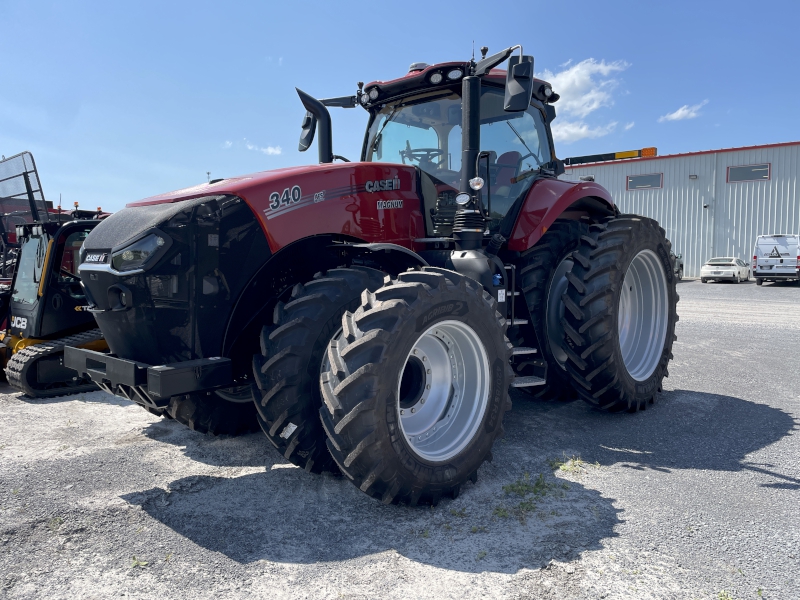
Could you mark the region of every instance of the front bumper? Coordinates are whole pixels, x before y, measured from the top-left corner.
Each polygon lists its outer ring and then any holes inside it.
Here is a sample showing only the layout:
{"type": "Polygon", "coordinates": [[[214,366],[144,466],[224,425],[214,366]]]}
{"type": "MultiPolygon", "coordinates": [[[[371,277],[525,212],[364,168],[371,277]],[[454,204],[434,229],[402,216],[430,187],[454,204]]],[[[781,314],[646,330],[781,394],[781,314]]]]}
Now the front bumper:
{"type": "Polygon", "coordinates": [[[69,346],[65,348],[64,365],[82,375],[88,375],[99,387],[107,392],[152,408],[165,408],[173,396],[234,386],[230,359],[221,357],[193,360],[154,366],[145,363],[123,359],[114,355],[69,346]]]}

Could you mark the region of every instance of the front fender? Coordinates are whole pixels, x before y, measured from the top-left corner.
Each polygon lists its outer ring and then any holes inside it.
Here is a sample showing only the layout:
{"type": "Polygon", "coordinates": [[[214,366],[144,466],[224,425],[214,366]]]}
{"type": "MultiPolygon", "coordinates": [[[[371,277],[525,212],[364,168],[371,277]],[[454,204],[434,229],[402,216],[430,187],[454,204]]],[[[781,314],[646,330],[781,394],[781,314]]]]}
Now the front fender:
{"type": "Polygon", "coordinates": [[[559,217],[579,218],[590,214],[614,214],[614,202],[607,190],[595,182],[570,182],[553,179],[542,179],[533,184],[527,195],[508,242],[508,249],[514,251],[524,251],[537,243],[547,229],[559,217]]]}

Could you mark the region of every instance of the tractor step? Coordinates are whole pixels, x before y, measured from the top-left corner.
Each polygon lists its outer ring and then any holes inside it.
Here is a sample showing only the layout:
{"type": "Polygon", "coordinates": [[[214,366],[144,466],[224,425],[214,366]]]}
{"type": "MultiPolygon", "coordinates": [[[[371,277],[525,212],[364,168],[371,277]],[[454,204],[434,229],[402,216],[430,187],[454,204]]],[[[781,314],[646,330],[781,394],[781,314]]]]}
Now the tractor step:
{"type": "Polygon", "coordinates": [[[517,376],[512,380],[511,387],[517,388],[528,387],[540,386],[545,384],[546,380],[543,378],[535,376],[517,376]]]}
{"type": "Polygon", "coordinates": [[[512,351],[512,356],[532,354],[535,354],[539,351],[535,348],[525,347],[514,347],[512,351]]]}

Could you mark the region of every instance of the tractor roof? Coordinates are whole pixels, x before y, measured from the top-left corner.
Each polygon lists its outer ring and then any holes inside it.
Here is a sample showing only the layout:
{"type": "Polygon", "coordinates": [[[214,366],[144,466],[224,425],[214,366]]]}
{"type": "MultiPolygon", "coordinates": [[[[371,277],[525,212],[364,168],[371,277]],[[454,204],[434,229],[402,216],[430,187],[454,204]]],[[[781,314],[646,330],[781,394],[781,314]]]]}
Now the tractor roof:
{"type": "MultiPolygon", "coordinates": [[[[430,65],[423,63],[412,63],[408,73],[395,79],[385,81],[377,80],[364,85],[364,92],[368,94],[375,88],[379,94],[370,104],[393,97],[424,89],[434,89],[451,85],[460,81],[469,68],[470,62],[446,62],[430,65]],[[432,83],[430,79],[437,73],[441,75],[440,83],[432,83]],[[449,79],[448,74],[456,70],[461,71],[461,75],[449,79]]],[[[498,85],[504,86],[506,81],[506,70],[500,69],[493,69],[483,78],[498,85]]],[[[542,85],[551,86],[548,82],[534,78],[534,91],[542,85]]]]}

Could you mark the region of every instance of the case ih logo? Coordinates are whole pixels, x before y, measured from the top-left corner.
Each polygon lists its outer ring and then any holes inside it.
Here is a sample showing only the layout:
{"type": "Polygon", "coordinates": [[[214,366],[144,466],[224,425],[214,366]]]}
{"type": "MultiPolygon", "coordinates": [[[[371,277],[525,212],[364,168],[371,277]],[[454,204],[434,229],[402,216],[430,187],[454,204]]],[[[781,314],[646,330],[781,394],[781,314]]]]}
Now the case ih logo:
{"type": "Polygon", "coordinates": [[[371,181],[367,181],[365,184],[365,190],[370,193],[374,192],[400,190],[400,182],[399,178],[390,179],[371,181]]]}
{"type": "Polygon", "coordinates": [[[107,253],[91,253],[86,256],[85,262],[90,263],[105,263],[107,258],[107,253]]]}

